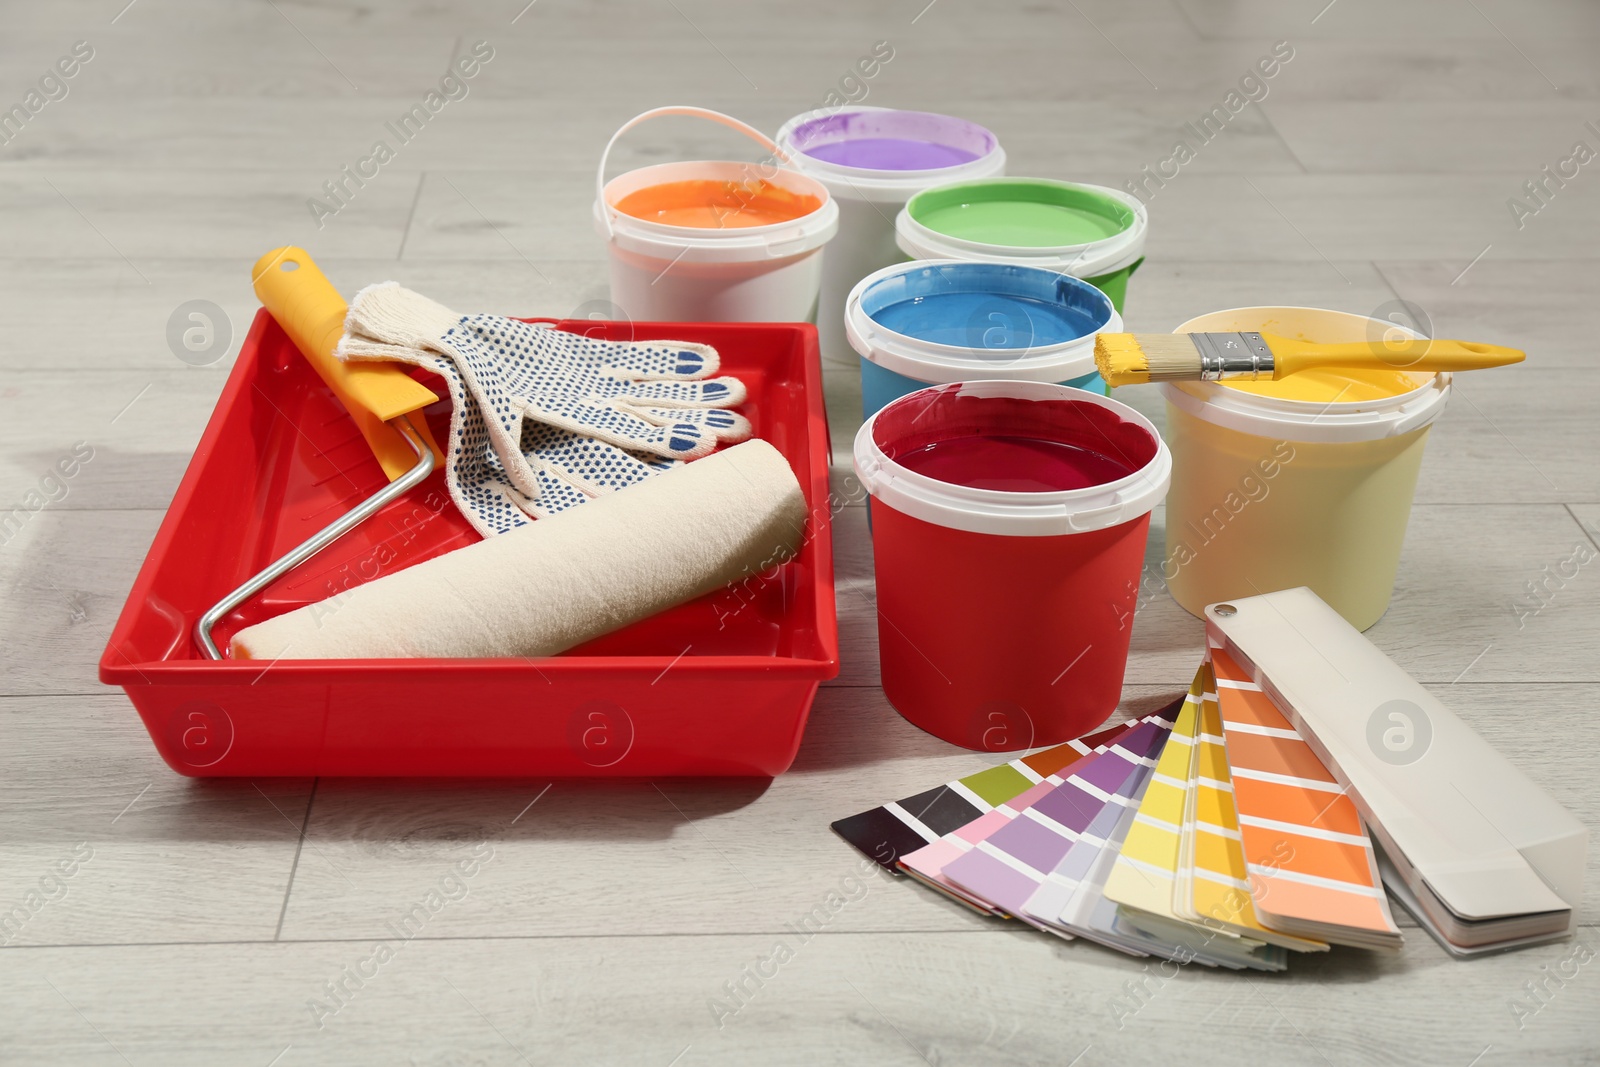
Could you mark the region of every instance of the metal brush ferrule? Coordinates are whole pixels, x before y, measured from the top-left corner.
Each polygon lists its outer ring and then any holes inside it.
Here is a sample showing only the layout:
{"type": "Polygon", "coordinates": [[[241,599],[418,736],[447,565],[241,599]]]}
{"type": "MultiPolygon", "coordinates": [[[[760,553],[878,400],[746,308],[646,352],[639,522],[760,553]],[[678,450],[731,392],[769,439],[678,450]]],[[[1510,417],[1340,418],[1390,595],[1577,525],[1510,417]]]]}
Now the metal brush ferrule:
{"type": "Polygon", "coordinates": [[[1275,370],[1273,354],[1259,332],[1237,332],[1233,333],[1197,333],[1189,335],[1200,355],[1201,365],[1199,380],[1244,379],[1272,378],[1275,370]]]}

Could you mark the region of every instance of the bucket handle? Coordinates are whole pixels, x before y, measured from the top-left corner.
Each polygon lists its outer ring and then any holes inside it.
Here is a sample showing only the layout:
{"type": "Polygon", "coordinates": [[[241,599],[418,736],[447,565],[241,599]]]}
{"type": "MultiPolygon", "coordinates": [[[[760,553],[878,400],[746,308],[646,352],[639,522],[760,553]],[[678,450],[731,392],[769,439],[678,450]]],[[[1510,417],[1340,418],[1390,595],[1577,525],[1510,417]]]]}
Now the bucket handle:
{"type": "Polygon", "coordinates": [[[605,174],[610,153],[617,142],[623,135],[646,120],[667,115],[676,115],[709,119],[742,133],[758,143],[782,163],[790,163],[790,156],[765,134],[736,118],[713,110],[689,105],[670,105],[647,110],[624,124],[612,135],[602,154],[597,173],[596,186],[596,202],[600,210],[600,217],[607,241],[612,237],[612,208],[604,200],[605,174]]]}

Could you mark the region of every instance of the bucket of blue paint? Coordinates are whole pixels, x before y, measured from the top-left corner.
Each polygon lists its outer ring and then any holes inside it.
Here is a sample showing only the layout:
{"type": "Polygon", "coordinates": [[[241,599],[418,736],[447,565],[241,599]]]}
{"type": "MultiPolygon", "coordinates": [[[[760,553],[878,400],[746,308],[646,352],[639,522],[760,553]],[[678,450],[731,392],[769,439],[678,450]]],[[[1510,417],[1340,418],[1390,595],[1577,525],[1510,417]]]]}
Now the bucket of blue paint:
{"type": "Polygon", "coordinates": [[[909,198],[922,190],[943,184],[1004,174],[1006,155],[993,132],[973,122],[938,113],[855,106],[843,109],[826,108],[797,115],[784,125],[775,139],[794,168],[824,184],[839,209],[839,231],[824,249],[817,325],[824,359],[847,363],[852,355],[843,330],[843,310],[850,291],[865,275],[904,259],[896,244],[894,220],[909,198]]]}
{"type": "Polygon", "coordinates": [[[872,273],[858,283],[847,298],[844,320],[847,339],[860,358],[864,418],[893,400],[925,386],[981,379],[996,379],[1056,383],[1105,395],[1107,388],[1095,369],[1093,350],[1097,332],[1121,332],[1121,319],[1108,296],[1094,286],[1070,275],[1034,267],[995,263],[931,260],[897,264],[872,273]]]}
{"type": "Polygon", "coordinates": [[[911,259],[960,259],[1041,267],[1088,280],[1107,293],[1120,313],[1124,309],[1128,279],[1143,262],[1148,217],[1144,204],[1131,195],[1107,187],[1043,179],[998,177],[950,183],[925,190],[909,199],[895,221],[897,246],[911,259]]]}

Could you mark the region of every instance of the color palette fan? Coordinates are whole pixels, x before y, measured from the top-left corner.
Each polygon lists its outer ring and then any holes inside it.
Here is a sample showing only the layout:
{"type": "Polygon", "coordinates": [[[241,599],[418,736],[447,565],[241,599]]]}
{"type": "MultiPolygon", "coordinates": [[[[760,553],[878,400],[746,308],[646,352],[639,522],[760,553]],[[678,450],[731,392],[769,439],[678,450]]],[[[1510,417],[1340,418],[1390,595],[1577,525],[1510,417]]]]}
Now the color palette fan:
{"type": "Polygon", "coordinates": [[[1360,816],[1316,755],[1225,653],[1216,650],[1201,666],[1187,695],[1161,711],[839,821],[834,830],[877,862],[980,911],[1021,921],[1068,939],[1080,936],[1123,952],[1231,969],[1284,970],[1291,952],[1325,952],[1332,943],[1368,948],[1394,948],[1400,943],[1360,816]]]}
{"type": "Polygon", "coordinates": [[[1009,801],[1124,732],[1125,727],[1116,727],[1022,757],[925,791],[868,810],[832,823],[832,829],[842,838],[892,873],[899,874],[899,858],[962,828],[1009,801]]]}

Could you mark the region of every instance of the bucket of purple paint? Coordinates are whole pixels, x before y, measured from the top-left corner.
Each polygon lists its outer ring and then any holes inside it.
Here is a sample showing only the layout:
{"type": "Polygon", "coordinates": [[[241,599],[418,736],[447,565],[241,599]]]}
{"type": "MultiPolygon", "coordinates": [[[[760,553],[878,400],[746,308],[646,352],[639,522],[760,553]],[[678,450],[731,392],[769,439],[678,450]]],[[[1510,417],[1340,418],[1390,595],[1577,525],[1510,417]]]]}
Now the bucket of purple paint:
{"type": "Polygon", "coordinates": [[[790,165],[824,184],[839,208],[839,231],[824,249],[817,324],[824,358],[852,364],[856,358],[844,332],[844,309],[851,290],[865,276],[906,258],[896,245],[894,219],[910,197],[925,189],[955,181],[1003,175],[1006,155],[992,132],[972,122],[935,113],[854,106],[847,109],[825,108],[798,115],[783,126],[774,140],[790,156],[790,165]]]}

